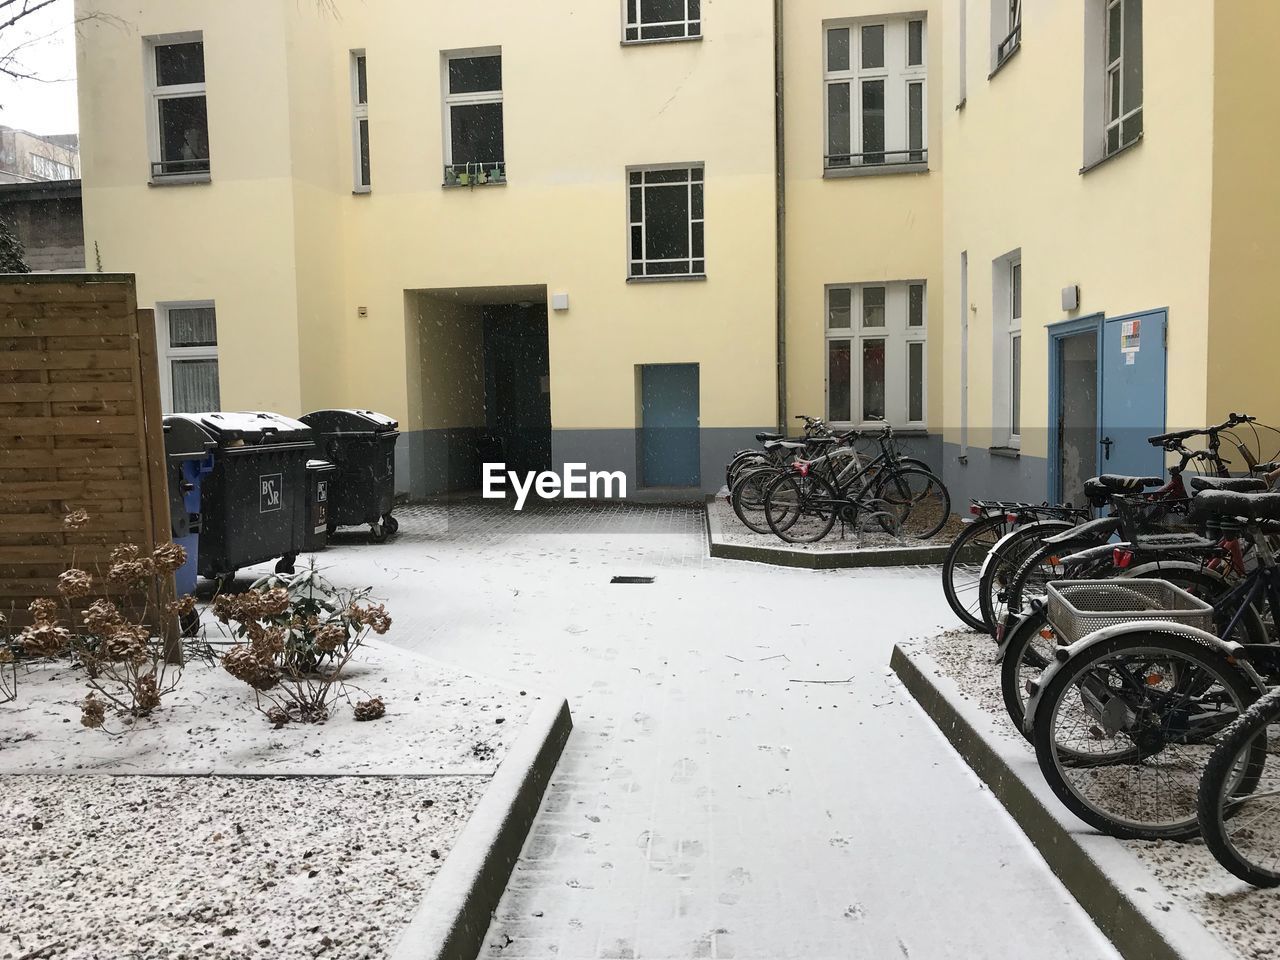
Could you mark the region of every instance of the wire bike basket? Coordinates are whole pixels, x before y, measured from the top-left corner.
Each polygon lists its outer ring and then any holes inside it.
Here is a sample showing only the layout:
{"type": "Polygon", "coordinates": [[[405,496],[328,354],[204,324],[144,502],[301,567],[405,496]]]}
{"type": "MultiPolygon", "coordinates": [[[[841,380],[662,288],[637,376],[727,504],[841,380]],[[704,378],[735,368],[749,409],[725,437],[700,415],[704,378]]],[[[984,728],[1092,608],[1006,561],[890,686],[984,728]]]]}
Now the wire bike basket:
{"type": "Polygon", "coordinates": [[[1171,621],[1210,632],[1214,630],[1213,607],[1168,581],[1155,579],[1051,581],[1047,586],[1047,618],[1063,646],[1069,645],[1098,630],[1108,627],[1144,621],[1171,621]]]}
{"type": "Polygon", "coordinates": [[[1112,497],[1112,503],[1127,536],[1131,538],[1137,535],[1176,532],[1194,532],[1195,528],[1189,518],[1190,498],[1174,498],[1152,499],[1142,495],[1117,495],[1112,497]]]}

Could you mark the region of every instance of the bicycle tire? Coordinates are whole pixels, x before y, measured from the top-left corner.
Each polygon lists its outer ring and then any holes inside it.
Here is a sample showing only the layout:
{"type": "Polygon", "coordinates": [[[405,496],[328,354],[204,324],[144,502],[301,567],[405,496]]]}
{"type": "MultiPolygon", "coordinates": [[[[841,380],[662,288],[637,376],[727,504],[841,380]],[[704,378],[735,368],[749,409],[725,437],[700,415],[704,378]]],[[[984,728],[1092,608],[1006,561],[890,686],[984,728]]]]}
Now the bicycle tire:
{"type": "Polygon", "coordinates": [[[918,540],[929,540],[943,529],[950,518],[950,494],[944,482],[936,474],[916,467],[896,468],[882,478],[877,485],[876,498],[889,504],[904,507],[905,511],[900,527],[908,526],[907,537],[918,540]],[[909,485],[912,479],[924,482],[924,488],[919,493],[909,485]],[[919,518],[915,525],[911,523],[913,513],[919,518]]]}
{"type": "Polygon", "coordinates": [[[777,467],[761,467],[743,473],[734,485],[730,499],[735,515],[749,529],[758,534],[770,534],[770,530],[765,515],[765,496],[768,486],[782,471],[777,467]],[[758,497],[758,506],[754,506],[758,497]]]}
{"type": "Polygon", "coordinates": [[[950,608],[963,623],[975,630],[985,630],[985,625],[980,616],[980,598],[975,595],[981,581],[980,569],[972,585],[967,587],[957,587],[956,579],[957,569],[973,565],[971,558],[965,557],[966,562],[962,563],[962,553],[982,546],[973,542],[994,533],[995,538],[984,553],[989,552],[1005,531],[1006,520],[1003,515],[982,518],[969,523],[953,541],[944,559],[941,572],[944,595],[950,608]],[[960,595],[971,591],[976,592],[971,603],[978,606],[978,612],[971,611],[960,595]]]}
{"type": "Polygon", "coordinates": [[[765,501],[765,514],[770,530],[783,541],[790,543],[813,543],[824,539],[834,526],[838,510],[836,502],[839,498],[827,480],[815,474],[803,476],[793,473],[785,473],[769,486],[765,501]],[[775,518],[774,504],[783,493],[795,490],[795,512],[786,511],[787,523],[775,518]],[[815,522],[801,525],[801,517],[816,516],[815,522]],[[815,500],[828,502],[825,507],[809,505],[815,500]]]}
{"type": "MultiPolygon", "coordinates": [[[[1270,691],[1258,700],[1224,733],[1221,741],[1210,757],[1201,780],[1198,795],[1198,822],[1206,846],[1222,866],[1238,878],[1257,887],[1280,887],[1280,849],[1268,867],[1243,849],[1227,824],[1239,814],[1266,773],[1267,762],[1280,765],[1280,756],[1270,760],[1266,742],[1268,726],[1280,721],[1280,687],[1270,691]],[[1243,763],[1243,770],[1238,788],[1229,792],[1228,783],[1243,763]]],[[[1280,817],[1273,817],[1277,824],[1266,832],[1272,837],[1280,837],[1280,817]]],[[[1269,785],[1277,775],[1266,776],[1269,785]]]]}
{"type": "MultiPolygon", "coordinates": [[[[1116,810],[1126,804],[1133,806],[1149,801],[1154,792],[1122,782],[1124,770],[1152,769],[1150,761],[1164,751],[1164,746],[1154,754],[1136,744],[1128,752],[1138,763],[1115,759],[1108,763],[1083,764],[1079,759],[1084,754],[1071,748],[1062,751],[1073,758],[1070,769],[1098,772],[1120,771],[1119,776],[1098,778],[1111,806],[1106,810],[1083,800],[1057,761],[1056,721],[1078,679],[1107,658],[1127,653],[1136,656],[1149,652],[1157,657],[1176,657],[1213,675],[1233,701],[1237,714],[1243,713],[1256,698],[1257,692],[1244,673],[1219,651],[1186,636],[1137,629],[1103,641],[1073,656],[1047,682],[1040,695],[1032,728],[1032,741],[1040,769],[1048,785],[1069,810],[1092,827],[1120,839],[1184,839],[1198,832],[1197,804],[1193,799],[1178,819],[1157,823],[1122,818],[1116,810]]],[[[1179,795],[1195,797],[1195,790],[1188,794],[1184,784],[1194,782],[1197,786],[1204,766],[1197,770],[1191,756],[1174,767],[1163,768],[1164,782],[1173,785],[1175,773],[1184,783],[1179,795]]],[[[1192,746],[1210,746],[1209,740],[1192,746]]]]}
{"type": "Polygon", "coordinates": [[[994,636],[1003,616],[997,616],[995,592],[997,588],[1001,589],[1017,570],[1025,553],[1034,548],[1034,544],[1046,537],[1056,535],[1076,525],[1066,520],[1047,519],[1017,527],[1006,535],[989,553],[984,565],[979,587],[980,614],[987,632],[994,636]]]}

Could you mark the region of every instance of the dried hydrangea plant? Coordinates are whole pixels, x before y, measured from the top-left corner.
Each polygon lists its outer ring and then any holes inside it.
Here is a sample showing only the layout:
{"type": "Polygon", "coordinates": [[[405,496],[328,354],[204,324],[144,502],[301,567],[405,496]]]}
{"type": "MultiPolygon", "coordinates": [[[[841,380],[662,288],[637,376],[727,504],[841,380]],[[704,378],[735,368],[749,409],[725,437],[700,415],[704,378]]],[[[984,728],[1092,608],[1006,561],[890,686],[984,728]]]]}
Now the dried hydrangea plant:
{"type": "Polygon", "coordinates": [[[253,689],[257,708],[277,727],[291,721],[320,722],[328,718],[335,701],[349,698],[343,680],[343,671],[370,632],[385,635],[392,622],[384,606],[367,603],[371,591],[341,591],[310,567],[290,577],[272,576],[255,583],[247,593],[218,596],[211,607],[215,616],[238,641],[222,658],[223,669],[253,689]]]}

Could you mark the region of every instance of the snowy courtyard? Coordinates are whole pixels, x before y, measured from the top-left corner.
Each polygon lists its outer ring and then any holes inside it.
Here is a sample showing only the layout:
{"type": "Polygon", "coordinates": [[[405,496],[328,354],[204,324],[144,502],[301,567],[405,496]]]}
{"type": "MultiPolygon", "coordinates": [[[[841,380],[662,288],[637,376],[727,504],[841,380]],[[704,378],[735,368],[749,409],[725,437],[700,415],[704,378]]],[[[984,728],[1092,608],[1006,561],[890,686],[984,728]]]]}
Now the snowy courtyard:
{"type": "MultiPolygon", "coordinates": [[[[1032,954],[1103,959],[1117,955],[1015,825],[906,693],[886,665],[895,641],[939,632],[950,620],[932,568],[815,572],[708,559],[700,505],[540,505],[516,515],[503,503],[463,502],[405,508],[398,537],[377,545],[359,533],[338,534],[316,562],[340,586],[371,586],[396,621],[382,643],[408,652],[403,664],[374,648],[373,664],[393,673],[387,691],[387,719],[351,738],[350,724],[315,728],[309,738],[337,737],[336,753],[310,767],[341,773],[370,772],[358,759],[375,751],[384,773],[417,773],[466,758],[480,732],[460,722],[452,702],[488,696],[481,717],[520,716],[520,695],[568,698],[575,726],[493,923],[482,956],[585,958],[1014,958],[1032,954]],[[419,703],[409,699],[431,685],[431,660],[449,681],[419,703]],[[493,678],[493,691],[474,689],[468,676],[493,678]],[[653,579],[652,583],[610,583],[617,576],[653,579]]],[[[257,717],[249,712],[247,728],[208,726],[211,738],[228,746],[168,754],[175,772],[260,771],[273,748],[269,725],[260,751],[241,742],[257,717]]],[[[430,861],[396,852],[416,837],[407,818],[383,818],[364,843],[399,876],[430,861]]],[[[136,731],[96,748],[77,725],[56,752],[95,751],[104,769],[137,773],[136,731]]],[[[148,790],[153,806],[189,782],[187,800],[216,815],[188,837],[197,848],[224,822],[213,789],[179,779],[148,790]]],[[[369,957],[379,957],[413,906],[403,894],[382,904],[369,957]]],[[[207,924],[240,928],[234,939],[247,956],[280,956],[280,942],[246,922],[207,924]]],[[[11,779],[10,801],[40,817],[40,792],[11,779]]],[[[248,817],[271,788],[261,782],[227,781],[246,794],[248,817]]],[[[33,743],[11,744],[7,770],[31,766],[33,743]]],[[[192,861],[168,838],[155,852],[178,863],[192,861]]],[[[299,781],[280,781],[282,802],[296,802],[299,781]]],[[[166,922],[157,913],[147,936],[164,939],[166,922]]],[[[138,817],[138,829],[155,829],[162,818],[138,817]]],[[[1,845],[31,842],[11,830],[1,845]]],[[[49,870],[33,882],[64,882],[49,870]]]]}

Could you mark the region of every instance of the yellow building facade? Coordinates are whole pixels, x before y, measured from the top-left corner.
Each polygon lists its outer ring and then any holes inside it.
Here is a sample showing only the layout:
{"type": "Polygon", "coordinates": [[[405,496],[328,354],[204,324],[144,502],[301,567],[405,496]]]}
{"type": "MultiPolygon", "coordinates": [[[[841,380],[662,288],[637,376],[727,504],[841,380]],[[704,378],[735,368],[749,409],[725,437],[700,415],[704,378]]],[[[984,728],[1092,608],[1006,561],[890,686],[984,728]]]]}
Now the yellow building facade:
{"type": "Polygon", "coordinates": [[[802,413],[859,426],[884,415],[962,496],[1067,497],[1082,474],[1145,462],[1132,439],[1143,430],[1200,424],[1238,408],[1271,419],[1266,353],[1255,346],[1278,210],[1264,177],[1278,121],[1259,46],[1278,24],[1271,6],[1243,2],[1052,0],[623,0],[595,3],[409,4],[77,0],[114,17],[81,25],[78,56],[87,261],[137,276],[140,303],[156,306],[170,408],[273,409],[290,415],[330,406],[373,408],[401,420],[399,483],[413,495],[477,487],[482,461],[540,470],[572,462],[628,473],[630,489],[715,490],[729,452],[802,413]],[[1259,29],[1224,29],[1241,15],[1259,29]]]}

